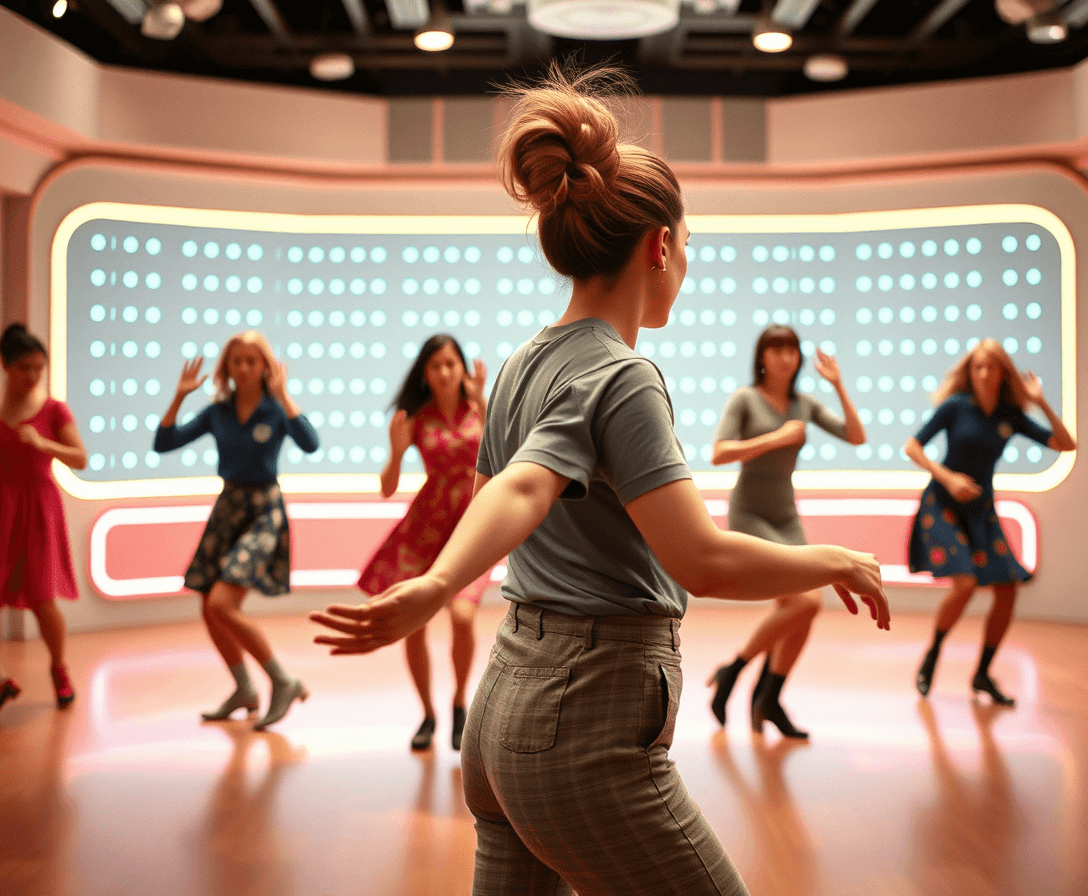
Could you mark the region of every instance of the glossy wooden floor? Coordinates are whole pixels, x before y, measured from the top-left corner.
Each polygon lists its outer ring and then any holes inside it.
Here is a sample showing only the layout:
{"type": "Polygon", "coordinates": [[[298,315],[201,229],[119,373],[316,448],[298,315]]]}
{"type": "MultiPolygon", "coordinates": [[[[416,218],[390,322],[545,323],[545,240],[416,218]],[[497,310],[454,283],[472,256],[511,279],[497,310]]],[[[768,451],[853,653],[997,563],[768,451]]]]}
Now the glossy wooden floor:
{"type": "MultiPolygon", "coordinates": [[[[78,699],[67,713],[54,710],[41,643],[0,643],[0,658],[25,689],[0,712],[0,892],[5,896],[336,894],[451,895],[469,893],[475,834],[461,796],[458,757],[448,746],[449,717],[441,718],[435,750],[412,755],[406,744],[420,717],[398,647],[364,658],[330,658],[310,643],[314,627],[298,618],[264,620],[284,662],[307,682],[313,694],[270,733],[254,734],[245,722],[200,725],[197,714],[226,693],[229,684],[198,623],[72,636],[69,650],[78,699]]],[[[744,704],[755,669],[742,676],[725,733],[714,729],[703,682],[718,660],[730,657],[760,614],[760,608],[699,604],[684,622],[684,667],[687,678],[672,756],[755,896],[827,894],[1085,895],[1088,883],[1088,627],[1016,622],[993,672],[1021,701],[1013,712],[972,702],[966,686],[977,654],[979,621],[967,618],[947,644],[931,700],[918,701],[910,683],[931,624],[924,617],[897,617],[890,635],[838,613],[824,613],[786,693],[794,721],[814,732],[809,746],[753,737],[745,728],[744,704]]],[[[502,608],[480,613],[481,665],[502,608]]],[[[430,633],[437,660],[448,644],[443,622],[430,633]]],[[[448,703],[447,667],[438,665],[438,694],[448,703]]]]}

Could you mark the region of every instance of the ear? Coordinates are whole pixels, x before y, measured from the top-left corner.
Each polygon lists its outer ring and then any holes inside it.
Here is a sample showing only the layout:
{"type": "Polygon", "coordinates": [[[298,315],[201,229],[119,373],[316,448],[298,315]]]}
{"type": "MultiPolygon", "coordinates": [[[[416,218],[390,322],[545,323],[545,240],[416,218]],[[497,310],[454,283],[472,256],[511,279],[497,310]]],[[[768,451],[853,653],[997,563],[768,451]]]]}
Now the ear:
{"type": "Polygon", "coordinates": [[[665,226],[650,230],[647,239],[647,252],[650,266],[659,270],[667,270],[668,260],[668,247],[671,237],[671,229],[665,226]]]}

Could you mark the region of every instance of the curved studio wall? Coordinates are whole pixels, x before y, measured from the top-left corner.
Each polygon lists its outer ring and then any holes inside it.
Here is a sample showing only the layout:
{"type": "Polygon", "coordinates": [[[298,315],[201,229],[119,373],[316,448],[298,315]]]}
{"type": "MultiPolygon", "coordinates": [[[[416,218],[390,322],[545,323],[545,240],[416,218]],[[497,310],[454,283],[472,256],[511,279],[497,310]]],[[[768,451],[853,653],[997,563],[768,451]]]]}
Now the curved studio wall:
{"type": "MultiPolygon", "coordinates": [[[[485,161],[490,126],[502,113],[489,101],[460,101],[473,130],[451,133],[427,102],[400,107],[362,100],[114,72],[77,58],[99,76],[98,117],[74,122],[30,97],[5,119],[43,169],[25,207],[25,311],[34,330],[52,334],[52,390],[72,402],[99,469],[61,478],[84,599],[65,609],[74,629],[108,627],[192,616],[192,598],[170,596],[214,489],[214,460],[207,448],[148,467],[149,417],[168,400],[181,358],[260,318],[289,362],[304,409],[319,411],[326,451],[315,467],[285,455],[285,479],[296,527],[296,594],[284,602],[253,604],[260,611],[295,611],[350,596],[350,576],[404,506],[375,500],[387,388],[402,374],[413,345],[430,330],[452,329],[497,372],[506,342],[518,342],[562,307],[562,290],[535,256],[525,222],[498,188],[485,161]],[[430,148],[430,160],[409,160],[420,144],[430,148]]],[[[1065,76],[1067,98],[1034,117],[1017,136],[951,126],[891,157],[896,137],[872,119],[877,109],[920,103],[914,90],[770,104],[657,100],[626,110],[633,127],[674,160],[686,188],[693,233],[691,270],[670,329],[645,334],[642,346],[669,377],[681,436],[713,513],[723,515],[731,479],[705,464],[709,434],[728,390],[745,380],[753,334],[769,319],[789,319],[813,344],[833,343],[869,421],[869,456],[813,439],[798,482],[811,536],[878,550],[890,581],[906,580],[901,549],[910,504],[924,481],[896,453],[928,406],[926,377],[940,374],[974,333],[1016,340],[1022,365],[1042,370],[1050,398],[1071,420],[1079,407],[1076,306],[1081,275],[1074,258],[1086,229],[1084,185],[1070,165],[1040,159],[1039,143],[1075,156],[1077,71],[1065,76]],[[707,126],[670,137],[676,101],[707,126]]],[[[1010,536],[1038,565],[1037,580],[1023,591],[1023,614],[1084,621],[1073,565],[1077,528],[1062,524],[1062,508],[1077,507],[1087,489],[1081,467],[1048,451],[1029,457],[1026,442],[1002,468],[1010,536]]],[[[932,587],[889,586],[898,609],[929,608],[938,594],[932,587]]],[[[949,116],[976,102],[981,82],[942,88],[949,116]]],[[[9,203],[5,230],[21,235],[9,203]]]]}

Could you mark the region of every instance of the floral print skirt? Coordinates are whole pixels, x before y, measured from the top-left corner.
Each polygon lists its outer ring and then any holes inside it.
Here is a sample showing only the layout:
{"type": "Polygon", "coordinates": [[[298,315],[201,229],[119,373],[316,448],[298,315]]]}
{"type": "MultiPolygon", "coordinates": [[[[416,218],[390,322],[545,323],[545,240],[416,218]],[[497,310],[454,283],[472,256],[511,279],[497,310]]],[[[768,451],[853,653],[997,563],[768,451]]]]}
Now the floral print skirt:
{"type": "Polygon", "coordinates": [[[214,506],[192,561],[185,575],[185,587],[200,593],[208,593],[217,580],[249,589],[255,589],[268,596],[281,595],[290,591],[290,533],[283,499],[278,483],[250,484],[227,481],[214,506]]]}
{"type": "Polygon", "coordinates": [[[993,494],[990,490],[971,502],[959,503],[940,485],[931,481],[924,491],[911,531],[909,547],[909,567],[911,572],[930,571],[935,578],[966,574],[974,577],[978,585],[992,585],[1027,581],[1033,576],[1014,558],[995,510],[993,494]]]}

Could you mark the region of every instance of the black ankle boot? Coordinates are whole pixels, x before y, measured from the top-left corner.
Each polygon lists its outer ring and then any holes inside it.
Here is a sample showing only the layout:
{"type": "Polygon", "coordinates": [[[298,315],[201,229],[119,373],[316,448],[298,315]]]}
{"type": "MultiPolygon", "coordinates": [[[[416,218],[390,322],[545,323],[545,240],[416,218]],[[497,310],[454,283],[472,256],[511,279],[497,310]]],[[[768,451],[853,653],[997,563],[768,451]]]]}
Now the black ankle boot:
{"type": "Polygon", "coordinates": [[[411,741],[411,750],[425,750],[430,748],[436,725],[435,719],[427,715],[423,720],[416,732],[411,741]]]}
{"type": "Polygon", "coordinates": [[[752,730],[757,733],[762,731],[762,726],[764,719],[761,703],[761,694],[770,675],[769,666],[769,656],[764,661],[762,669],[752,692],[750,714],[752,730]]]}
{"type": "Polygon", "coordinates": [[[723,728],[726,722],[726,704],[739,674],[748,661],[738,656],[732,664],[719,666],[708,681],[708,685],[713,684],[716,688],[710,704],[711,712],[723,728]]]}
{"type": "Polygon", "coordinates": [[[924,658],[916,676],[915,685],[921,696],[926,697],[931,689],[932,681],[944,637],[946,632],[937,630],[934,635],[934,639],[924,658]]]}
{"type": "Polygon", "coordinates": [[[974,674],[971,685],[974,692],[984,692],[988,693],[995,704],[1007,707],[1014,707],[1016,703],[1015,699],[1003,693],[986,672],[979,670],[974,674]]]}
{"type": "Polygon", "coordinates": [[[754,698],[752,712],[753,730],[761,732],[763,720],[769,721],[776,726],[784,737],[799,739],[808,739],[808,732],[796,728],[786,714],[779,701],[780,692],[785,680],[785,676],[769,673],[762,687],[754,698]]]}

